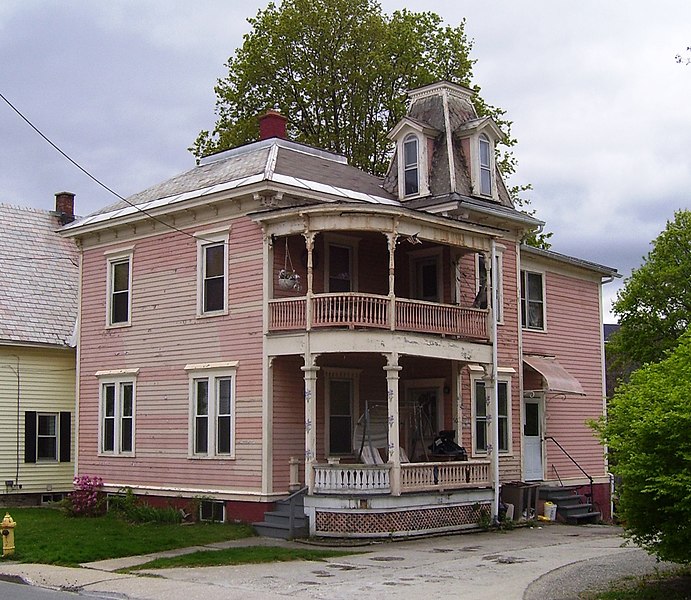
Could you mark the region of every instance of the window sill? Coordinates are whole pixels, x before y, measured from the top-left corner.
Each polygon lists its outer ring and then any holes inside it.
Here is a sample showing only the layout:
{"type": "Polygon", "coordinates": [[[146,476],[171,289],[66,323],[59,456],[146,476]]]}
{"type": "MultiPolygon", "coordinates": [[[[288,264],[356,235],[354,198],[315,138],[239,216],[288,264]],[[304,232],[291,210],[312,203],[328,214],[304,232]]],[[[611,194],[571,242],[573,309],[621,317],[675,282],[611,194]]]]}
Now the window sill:
{"type": "Polygon", "coordinates": [[[119,329],[130,327],[132,326],[131,320],[127,322],[110,324],[106,324],[105,328],[106,330],[119,329]]]}
{"type": "Polygon", "coordinates": [[[222,310],[216,311],[211,311],[203,313],[198,313],[196,316],[197,319],[203,319],[223,316],[227,316],[230,312],[226,309],[222,310]]]}
{"type": "Polygon", "coordinates": [[[187,457],[189,460],[193,460],[208,461],[212,460],[225,461],[232,461],[236,460],[235,455],[190,455],[187,457]]]}

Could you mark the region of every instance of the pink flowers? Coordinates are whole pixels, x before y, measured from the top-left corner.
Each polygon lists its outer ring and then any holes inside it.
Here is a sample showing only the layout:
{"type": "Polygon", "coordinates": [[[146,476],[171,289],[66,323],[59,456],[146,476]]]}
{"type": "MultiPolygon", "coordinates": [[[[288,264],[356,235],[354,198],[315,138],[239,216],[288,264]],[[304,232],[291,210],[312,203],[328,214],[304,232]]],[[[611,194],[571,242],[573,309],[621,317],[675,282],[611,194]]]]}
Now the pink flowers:
{"type": "Polygon", "coordinates": [[[99,513],[102,501],[98,490],[103,486],[103,479],[97,476],[84,475],[73,478],[73,484],[76,489],[68,495],[68,509],[70,513],[76,516],[92,516],[99,513]]]}

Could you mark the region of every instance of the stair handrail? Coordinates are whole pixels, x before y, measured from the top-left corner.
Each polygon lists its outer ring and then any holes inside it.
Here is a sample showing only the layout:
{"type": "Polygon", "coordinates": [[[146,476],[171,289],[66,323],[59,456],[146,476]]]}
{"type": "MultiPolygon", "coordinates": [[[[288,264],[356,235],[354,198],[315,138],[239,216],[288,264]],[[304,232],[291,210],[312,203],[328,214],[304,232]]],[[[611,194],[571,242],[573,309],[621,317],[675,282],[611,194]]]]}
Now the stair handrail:
{"type": "Polygon", "coordinates": [[[306,493],[308,489],[308,486],[304,486],[289,495],[283,502],[288,502],[289,508],[289,532],[288,530],[289,539],[293,539],[294,530],[295,530],[294,520],[295,516],[294,513],[294,509],[296,498],[306,493]]]}
{"type": "Polygon", "coordinates": [[[590,495],[590,502],[594,504],[594,490],[593,477],[588,474],[581,466],[557,440],[552,436],[544,436],[544,439],[553,441],[556,445],[586,477],[589,481],[590,495]]]}

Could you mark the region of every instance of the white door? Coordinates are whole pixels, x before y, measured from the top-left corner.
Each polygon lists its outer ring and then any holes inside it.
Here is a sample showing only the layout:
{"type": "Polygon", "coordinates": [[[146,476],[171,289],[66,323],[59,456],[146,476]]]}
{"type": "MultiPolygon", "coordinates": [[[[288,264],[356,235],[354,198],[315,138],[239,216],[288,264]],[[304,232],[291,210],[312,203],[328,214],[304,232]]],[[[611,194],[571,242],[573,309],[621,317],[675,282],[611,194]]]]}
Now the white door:
{"type": "Polygon", "coordinates": [[[542,444],[542,420],[541,401],[537,399],[531,399],[525,398],[524,404],[523,444],[524,478],[527,481],[543,480],[544,476],[542,444]]]}

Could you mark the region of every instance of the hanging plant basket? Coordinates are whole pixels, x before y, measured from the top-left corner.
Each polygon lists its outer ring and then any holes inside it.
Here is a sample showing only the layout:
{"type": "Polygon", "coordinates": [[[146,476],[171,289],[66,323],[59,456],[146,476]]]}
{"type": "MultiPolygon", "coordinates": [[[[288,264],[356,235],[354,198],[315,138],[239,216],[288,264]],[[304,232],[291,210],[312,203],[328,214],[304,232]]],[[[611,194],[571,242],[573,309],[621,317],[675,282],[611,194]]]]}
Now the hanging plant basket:
{"type": "Polygon", "coordinates": [[[278,275],[278,279],[279,289],[287,290],[300,291],[300,276],[294,271],[290,271],[282,268],[278,275]]]}

